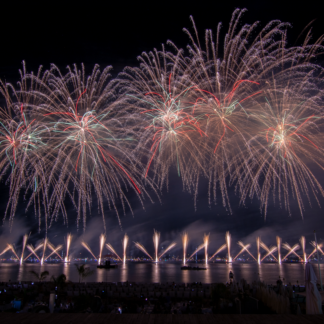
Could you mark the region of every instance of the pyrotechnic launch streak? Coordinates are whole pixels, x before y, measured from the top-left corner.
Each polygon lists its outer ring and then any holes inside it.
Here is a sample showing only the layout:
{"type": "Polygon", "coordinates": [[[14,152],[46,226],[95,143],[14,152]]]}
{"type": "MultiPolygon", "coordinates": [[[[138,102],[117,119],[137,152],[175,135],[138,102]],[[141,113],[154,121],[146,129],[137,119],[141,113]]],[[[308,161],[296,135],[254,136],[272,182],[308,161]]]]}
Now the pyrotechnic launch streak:
{"type": "Polygon", "coordinates": [[[43,247],[44,243],[41,243],[34,249],[32,245],[27,245],[27,248],[32,252],[23,260],[26,261],[32,254],[40,261],[41,261],[37,254],[36,253],[37,251],[43,247]]]}
{"type": "Polygon", "coordinates": [[[227,230],[225,238],[226,239],[226,243],[228,252],[228,262],[232,262],[231,253],[230,254],[231,242],[231,236],[229,232],[227,230]]]}
{"type": "MultiPolygon", "coordinates": [[[[324,255],[324,253],[322,249],[323,244],[322,246],[322,244],[318,244],[318,246],[317,246],[319,251],[324,255]]],[[[312,245],[316,250],[316,243],[317,242],[313,241],[309,243],[312,245]]]]}
{"type": "Polygon", "coordinates": [[[92,255],[94,259],[97,259],[95,255],[93,253],[88,245],[89,244],[84,243],[86,242],[81,242],[81,245],[88,250],[88,252],[92,255]]]}
{"type": "Polygon", "coordinates": [[[0,256],[5,253],[12,248],[8,245],[10,244],[7,244],[7,247],[1,252],[0,256]]]}
{"type": "Polygon", "coordinates": [[[26,233],[23,238],[22,252],[21,253],[20,264],[24,263],[23,262],[24,253],[26,246],[28,238],[28,236],[26,233]]]}
{"type": "Polygon", "coordinates": [[[204,238],[205,254],[205,262],[207,266],[208,260],[208,251],[209,235],[211,234],[205,235],[207,234],[204,234],[204,238]]]}
{"type": "Polygon", "coordinates": [[[238,245],[242,247],[242,248],[238,254],[237,254],[233,260],[235,261],[238,256],[245,251],[256,261],[257,261],[255,257],[252,255],[248,249],[250,248],[251,244],[244,245],[243,242],[239,241],[238,244],[238,245]]]}
{"type": "Polygon", "coordinates": [[[217,254],[225,249],[226,249],[227,246],[226,243],[224,244],[217,250],[216,251],[209,259],[209,261],[214,258],[217,254]]]}
{"type": "Polygon", "coordinates": [[[273,254],[277,249],[277,247],[273,246],[272,247],[271,246],[265,256],[261,259],[261,262],[267,257],[270,255],[271,255],[276,259],[274,260],[278,261],[277,258],[275,258],[273,254]]]}
{"type": "Polygon", "coordinates": [[[160,235],[161,234],[154,229],[153,240],[155,251],[155,262],[158,262],[159,258],[158,260],[158,250],[160,235]]]}
{"type": "Polygon", "coordinates": [[[204,242],[203,244],[199,245],[195,251],[189,256],[188,261],[190,259],[197,253],[205,247],[205,246],[204,242]]]}
{"type": "Polygon", "coordinates": [[[295,254],[293,255],[297,256],[302,262],[303,260],[295,251],[299,249],[300,248],[299,244],[295,244],[293,247],[289,247],[291,246],[287,243],[285,243],[281,246],[287,250],[288,250],[288,253],[284,256],[283,260],[284,260],[291,254],[295,254]]]}
{"type": "Polygon", "coordinates": [[[106,239],[106,237],[103,233],[102,235],[101,233],[99,242],[100,244],[100,248],[98,262],[99,266],[101,263],[101,261],[102,253],[106,239]]]}
{"type": "Polygon", "coordinates": [[[169,251],[175,246],[176,246],[176,243],[175,242],[171,243],[159,256],[159,259],[161,259],[163,255],[164,255],[169,251]]]}
{"type": "Polygon", "coordinates": [[[123,261],[119,256],[110,243],[107,243],[106,245],[107,249],[113,253],[113,255],[114,253],[116,257],[121,261],[123,261]]]}
{"type": "Polygon", "coordinates": [[[186,253],[188,245],[188,233],[186,232],[184,232],[182,236],[183,250],[183,263],[185,266],[186,262],[186,253]]]}
{"type": "Polygon", "coordinates": [[[15,250],[13,245],[12,244],[8,244],[8,246],[9,246],[11,250],[14,254],[19,261],[19,258],[15,250]]]}
{"type": "Polygon", "coordinates": [[[71,261],[69,259],[69,252],[72,239],[73,235],[72,237],[71,233],[69,233],[66,240],[66,256],[64,261],[67,262],[71,261]]]}
{"type": "MultiPolygon", "coordinates": [[[[59,255],[58,251],[60,251],[63,247],[63,245],[59,245],[59,246],[55,248],[53,244],[48,241],[47,240],[47,245],[52,251],[53,252],[49,255],[55,254],[54,253],[63,261],[62,257],[59,255]]],[[[48,255],[45,260],[49,257],[48,255]]]]}
{"type": "Polygon", "coordinates": [[[260,237],[258,237],[256,238],[257,254],[257,260],[258,264],[261,264],[261,260],[260,247],[260,237]]]}
{"type": "Polygon", "coordinates": [[[278,257],[278,264],[281,264],[281,239],[278,235],[276,238],[277,245],[278,257]]]}
{"type": "Polygon", "coordinates": [[[19,261],[19,258],[15,250],[13,245],[12,244],[8,244],[7,242],[7,248],[4,249],[0,255],[1,255],[8,251],[9,250],[11,250],[19,261]]]}
{"type": "Polygon", "coordinates": [[[153,260],[153,258],[151,256],[144,247],[144,246],[137,242],[134,242],[135,246],[148,256],[149,258],[153,260]]]}
{"type": "MultiPolygon", "coordinates": [[[[309,253],[307,260],[309,260],[312,255],[317,251],[315,242],[313,241],[309,243],[314,247],[314,249],[310,255],[309,253]]],[[[318,248],[320,252],[321,251],[323,253],[321,248],[323,247],[323,244],[318,244],[318,248]]]]}
{"type": "Polygon", "coordinates": [[[275,257],[273,253],[278,249],[274,247],[270,247],[270,248],[265,244],[261,241],[260,242],[260,246],[267,252],[266,256],[265,256],[261,259],[261,263],[263,261],[265,257],[270,255],[277,261],[278,261],[276,257],[275,257]]]}
{"type": "Polygon", "coordinates": [[[300,240],[301,248],[302,246],[303,256],[303,260],[305,264],[307,261],[306,246],[306,240],[305,236],[301,236],[300,240]]]}
{"type": "Polygon", "coordinates": [[[41,262],[41,264],[43,264],[45,256],[45,254],[47,246],[48,241],[47,236],[44,240],[43,251],[41,262]]]}
{"type": "Polygon", "coordinates": [[[52,250],[52,252],[43,260],[46,260],[54,254],[56,254],[63,262],[63,259],[59,254],[58,252],[63,248],[63,245],[60,245],[55,248],[55,247],[50,244],[49,243],[48,241],[48,245],[52,250]]]}
{"type": "Polygon", "coordinates": [[[128,238],[127,234],[124,235],[123,244],[123,262],[125,265],[126,261],[126,254],[127,248],[129,237],[128,238]]]}

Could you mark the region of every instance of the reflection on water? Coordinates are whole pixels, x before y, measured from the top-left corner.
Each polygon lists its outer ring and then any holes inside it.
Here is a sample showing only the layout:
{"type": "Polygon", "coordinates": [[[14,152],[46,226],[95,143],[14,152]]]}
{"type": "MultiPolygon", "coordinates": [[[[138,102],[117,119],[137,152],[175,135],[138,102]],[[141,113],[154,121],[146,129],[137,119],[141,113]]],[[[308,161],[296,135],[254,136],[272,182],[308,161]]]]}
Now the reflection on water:
{"type": "MultiPolygon", "coordinates": [[[[305,265],[301,263],[293,264],[283,263],[282,265],[261,263],[261,265],[254,263],[235,263],[231,264],[225,263],[212,263],[207,265],[207,270],[193,271],[180,271],[181,263],[164,262],[160,263],[151,263],[133,263],[119,264],[118,269],[97,269],[95,264],[89,264],[90,268],[94,270],[94,274],[85,279],[88,282],[118,282],[122,281],[147,282],[200,282],[204,283],[221,282],[227,282],[229,279],[229,271],[233,272],[235,280],[245,279],[249,282],[260,279],[268,283],[275,283],[279,277],[284,278],[285,283],[291,282],[293,284],[304,284],[304,277],[305,265]]],[[[53,275],[57,276],[64,273],[69,281],[78,281],[78,275],[76,267],[73,263],[67,264],[62,263],[58,264],[46,264],[41,265],[37,264],[27,263],[21,265],[17,263],[0,263],[0,281],[32,281],[36,278],[29,272],[32,270],[38,273],[47,270],[50,275],[48,279],[53,275]]],[[[318,268],[314,263],[314,269],[318,277],[318,268]]],[[[322,277],[324,277],[324,265],[321,265],[322,277]]]]}

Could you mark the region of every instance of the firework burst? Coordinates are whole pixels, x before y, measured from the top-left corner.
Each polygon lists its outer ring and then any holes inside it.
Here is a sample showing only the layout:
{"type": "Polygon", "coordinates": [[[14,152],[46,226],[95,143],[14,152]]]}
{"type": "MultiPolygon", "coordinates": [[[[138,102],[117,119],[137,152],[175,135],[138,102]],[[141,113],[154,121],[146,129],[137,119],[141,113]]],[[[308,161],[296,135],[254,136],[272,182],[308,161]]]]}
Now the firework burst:
{"type": "Polygon", "coordinates": [[[290,197],[296,200],[302,217],[304,208],[303,196],[311,203],[311,193],[319,204],[319,198],[324,196],[324,191],[309,165],[317,165],[321,166],[324,161],[324,152],[322,148],[322,138],[321,134],[322,122],[322,113],[317,98],[308,99],[300,94],[295,96],[296,90],[291,92],[287,89],[283,93],[275,91],[267,94],[264,106],[260,106],[259,114],[253,114],[253,118],[257,121],[260,130],[256,136],[248,142],[252,155],[246,161],[246,165],[249,165],[249,173],[254,175],[246,184],[242,197],[257,195],[260,199],[262,208],[266,217],[270,193],[273,192],[274,200],[278,197],[290,214],[290,197]]]}
{"type": "Polygon", "coordinates": [[[51,91],[47,99],[49,103],[43,111],[43,115],[53,134],[51,141],[53,160],[49,179],[56,179],[51,201],[53,208],[53,221],[61,210],[67,223],[68,219],[64,204],[65,195],[71,197],[78,211],[77,224],[83,217],[83,226],[85,230],[87,210],[91,211],[93,196],[97,198],[105,227],[105,220],[104,201],[108,202],[109,209],[113,208],[119,217],[115,201],[120,199],[125,213],[126,206],[131,207],[125,194],[129,187],[133,188],[142,202],[142,193],[146,194],[145,188],[140,184],[139,177],[141,173],[139,167],[135,168],[130,152],[133,139],[131,128],[124,129],[125,117],[123,110],[118,108],[118,103],[115,98],[111,83],[107,82],[110,76],[111,67],[107,67],[101,72],[96,64],[91,75],[87,77],[83,65],[80,72],[75,65],[73,70],[68,66],[68,72],[64,77],[56,66],[52,66],[50,78],[48,82],[51,91]]]}
{"type": "Polygon", "coordinates": [[[34,91],[38,91],[44,87],[44,83],[48,74],[46,72],[41,78],[41,68],[38,72],[37,76],[33,77],[40,82],[29,82],[24,62],[23,62],[23,71],[20,70],[21,80],[18,84],[18,89],[15,89],[11,84],[0,82],[0,93],[3,97],[6,105],[0,109],[0,179],[6,178],[6,182],[9,186],[9,197],[4,217],[9,216],[9,223],[11,227],[14,218],[20,195],[24,193],[24,197],[28,197],[28,203],[27,208],[34,202],[35,215],[38,214],[39,226],[41,225],[41,214],[45,215],[45,221],[47,225],[48,213],[48,200],[46,188],[47,180],[46,176],[47,172],[46,157],[46,142],[44,139],[44,133],[48,137],[49,131],[48,127],[35,117],[35,108],[40,106],[40,102],[33,94],[34,91]]]}
{"type": "Polygon", "coordinates": [[[127,104],[132,113],[133,123],[138,123],[138,133],[137,137],[139,154],[146,161],[145,174],[146,179],[149,175],[158,183],[161,189],[164,183],[168,183],[168,173],[175,169],[187,188],[192,188],[197,168],[195,166],[199,166],[198,170],[201,169],[202,157],[201,153],[202,143],[197,144],[197,139],[205,135],[196,119],[191,113],[195,105],[191,103],[190,94],[196,86],[192,84],[189,75],[179,73],[180,57],[164,51],[164,47],[161,52],[144,53],[139,57],[141,68],[126,68],[119,78],[124,91],[127,104]]]}

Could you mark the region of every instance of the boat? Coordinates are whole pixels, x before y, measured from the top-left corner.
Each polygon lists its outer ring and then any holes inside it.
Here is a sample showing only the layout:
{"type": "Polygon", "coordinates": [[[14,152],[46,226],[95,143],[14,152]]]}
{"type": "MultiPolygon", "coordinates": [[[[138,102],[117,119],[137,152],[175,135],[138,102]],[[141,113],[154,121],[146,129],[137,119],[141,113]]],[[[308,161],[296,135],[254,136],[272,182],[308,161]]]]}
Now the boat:
{"type": "Polygon", "coordinates": [[[104,269],[111,269],[118,268],[118,265],[116,264],[110,264],[110,261],[106,261],[105,264],[103,264],[97,265],[97,268],[104,269]]]}
{"type": "Polygon", "coordinates": [[[207,268],[205,268],[197,266],[191,267],[193,266],[183,266],[182,265],[181,270],[207,270],[207,268]]]}

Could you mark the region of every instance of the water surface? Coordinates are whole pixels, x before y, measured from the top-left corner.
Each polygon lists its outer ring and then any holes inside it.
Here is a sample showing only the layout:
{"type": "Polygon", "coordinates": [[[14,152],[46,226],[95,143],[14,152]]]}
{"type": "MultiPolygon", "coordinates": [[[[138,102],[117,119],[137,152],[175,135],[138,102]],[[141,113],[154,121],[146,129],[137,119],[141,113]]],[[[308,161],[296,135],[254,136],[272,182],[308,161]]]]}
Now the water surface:
{"type": "MultiPolygon", "coordinates": [[[[236,280],[243,278],[250,282],[259,278],[269,284],[274,284],[279,277],[284,278],[285,283],[291,282],[293,284],[304,284],[304,277],[305,265],[301,263],[268,264],[266,263],[259,265],[255,263],[214,263],[208,264],[206,271],[180,271],[181,264],[174,262],[151,263],[129,262],[124,265],[120,263],[118,269],[97,269],[94,263],[89,264],[90,268],[94,270],[93,274],[84,280],[88,282],[122,282],[126,281],[141,282],[200,282],[204,283],[223,282],[227,282],[229,277],[229,272],[232,271],[236,280]]],[[[59,263],[53,264],[26,263],[22,265],[15,263],[0,263],[0,281],[32,281],[36,278],[30,273],[31,269],[38,273],[46,270],[52,275],[57,276],[64,273],[69,281],[78,281],[78,274],[74,263],[68,264],[59,263]]],[[[318,269],[317,264],[312,264],[316,274],[318,277],[318,269]]],[[[321,268],[322,277],[324,280],[324,266],[322,263],[321,268]]],[[[201,263],[200,266],[205,266],[201,263]]]]}

